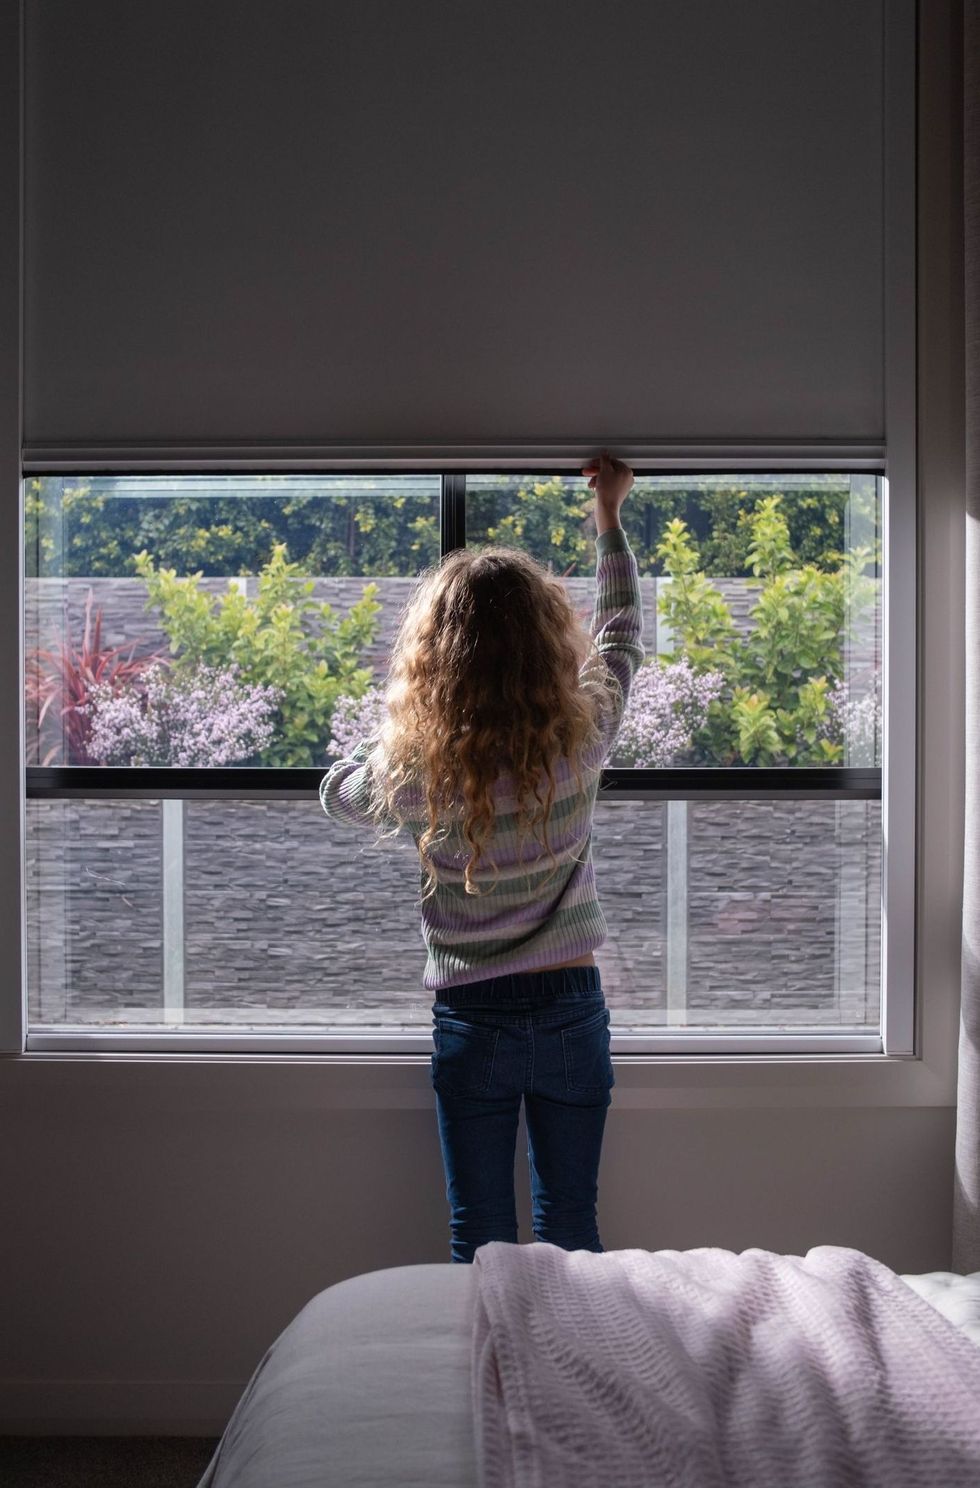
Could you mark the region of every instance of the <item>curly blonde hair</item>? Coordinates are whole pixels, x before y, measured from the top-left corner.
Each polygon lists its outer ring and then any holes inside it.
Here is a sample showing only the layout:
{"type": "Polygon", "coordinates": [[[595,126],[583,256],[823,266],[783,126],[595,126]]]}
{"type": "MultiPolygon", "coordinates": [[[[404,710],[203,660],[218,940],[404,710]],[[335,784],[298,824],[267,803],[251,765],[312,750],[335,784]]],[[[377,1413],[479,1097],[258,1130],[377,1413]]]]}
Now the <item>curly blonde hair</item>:
{"type": "Polygon", "coordinates": [[[463,872],[465,893],[479,894],[473,875],[484,856],[496,821],[492,787],[499,774],[509,771],[515,784],[519,844],[538,831],[555,869],[558,865],[546,833],[555,795],[555,762],[566,756],[582,790],[583,756],[598,737],[595,684],[581,670],[595,650],[560,580],[523,551],[493,544],[456,550],[424,573],[404,613],[392,653],[386,688],[387,717],[378,737],[383,767],[375,776],[373,805],[377,815],[400,820],[396,798],[407,783],[422,787],[428,819],[417,843],[427,877],[422,898],[434,892],[438,876],[430,851],[456,824],[471,854],[463,872]]]}

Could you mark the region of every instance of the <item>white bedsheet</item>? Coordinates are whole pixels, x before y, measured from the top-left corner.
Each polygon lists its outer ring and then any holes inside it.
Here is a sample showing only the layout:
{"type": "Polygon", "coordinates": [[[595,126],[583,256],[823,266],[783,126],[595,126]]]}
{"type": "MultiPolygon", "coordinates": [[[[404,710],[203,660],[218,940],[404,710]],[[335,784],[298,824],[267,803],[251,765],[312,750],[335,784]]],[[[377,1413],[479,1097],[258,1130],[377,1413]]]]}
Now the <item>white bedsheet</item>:
{"type": "Polygon", "coordinates": [[[980,1272],[965,1276],[947,1272],[934,1272],[917,1275],[904,1275],[902,1279],[980,1346],[980,1272]]]}
{"type": "MultiPolygon", "coordinates": [[[[431,1488],[478,1488],[472,1408],[470,1361],[475,1300],[473,1267],[440,1263],[393,1268],[357,1276],[328,1288],[310,1300],[267,1351],[253,1373],[198,1488],[431,1488]]],[[[980,1272],[968,1277],[939,1272],[902,1278],[980,1346],[980,1272]]]]}
{"type": "Polygon", "coordinates": [[[361,1275],[336,1284],[311,1299],[268,1350],[252,1376],[198,1488],[393,1488],[477,1488],[471,1392],[470,1350],[475,1296],[471,1266],[436,1263],[393,1268],[361,1275]]]}

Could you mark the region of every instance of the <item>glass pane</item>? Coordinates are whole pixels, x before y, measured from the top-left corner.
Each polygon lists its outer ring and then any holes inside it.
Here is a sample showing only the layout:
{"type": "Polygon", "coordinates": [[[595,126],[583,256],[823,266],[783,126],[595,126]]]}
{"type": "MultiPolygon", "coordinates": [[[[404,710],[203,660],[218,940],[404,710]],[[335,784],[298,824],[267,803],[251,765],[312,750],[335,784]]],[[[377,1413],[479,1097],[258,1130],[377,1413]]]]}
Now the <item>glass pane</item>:
{"type": "MultiPolygon", "coordinates": [[[[26,482],[28,761],[34,763],[323,765],[367,734],[399,617],[420,570],[438,557],[439,477],[244,476],[38,478],[26,482]]],[[[417,856],[409,838],[383,844],[329,820],[311,801],[31,800],[27,803],[29,1006],[32,1026],[429,1028],[431,995],[423,991],[417,856]]],[[[875,476],[640,477],[624,514],[640,565],[647,649],[612,765],[880,764],[880,481],[875,476]],[[665,724],[694,713],[685,747],[665,755],[665,724]]],[[[601,802],[592,834],[597,880],[611,934],[597,956],[618,1029],[870,1031],[879,1028],[880,807],[869,802],[601,802]]],[[[592,613],[594,557],[585,481],[484,475],[467,477],[467,538],[521,544],[563,575],[584,623],[592,613]]]]}
{"type": "Polygon", "coordinates": [[[429,1022],[429,1002],[423,1007],[421,983],[425,957],[416,902],[419,886],[418,855],[408,833],[376,846],[373,833],[341,827],[326,817],[318,802],[190,801],[183,804],[186,1008],[188,1021],[315,1022],[337,1026],[429,1022]]]}
{"type": "Polygon", "coordinates": [[[672,801],[660,807],[618,801],[597,813],[597,835],[612,813],[622,813],[631,825],[653,810],[665,814],[659,917],[652,913],[643,950],[616,933],[620,922],[628,919],[630,894],[647,905],[648,860],[644,846],[624,830],[631,847],[619,871],[602,872],[607,855],[596,852],[597,878],[610,923],[610,944],[600,952],[607,998],[630,1027],[725,1032],[762,1030],[877,1031],[880,1025],[881,839],[880,804],[866,801],[672,801]],[[659,951],[658,976],[647,978],[651,954],[659,951]],[[636,986],[651,987],[652,996],[636,997],[636,986]]]}
{"type": "Polygon", "coordinates": [[[142,1019],[150,1007],[159,1022],[164,1003],[161,803],[157,800],[121,800],[29,799],[26,804],[26,888],[29,1021],[41,1025],[87,1023],[124,1024],[142,1019]]]}
{"type": "MultiPolygon", "coordinates": [[[[29,805],[28,907],[31,1023],[34,1027],[59,1025],[335,1029],[430,1028],[432,995],[423,991],[417,854],[407,835],[377,846],[371,833],[337,826],[314,801],[138,801],[30,800],[29,805]]],[[[624,1031],[878,1030],[881,857],[880,808],[869,802],[639,802],[599,801],[592,841],[596,879],[610,934],[597,956],[614,1025],[624,1031]]]]}
{"type": "Polygon", "coordinates": [[[27,760],[42,764],[316,767],[336,756],[334,727],[384,673],[398,616],[420,570],[438,559],[440,477],[431,475],[368,476],[243,475],[37,477],[26,480],[26,614],[27,760]]]}
{"type": "MultiPolygon", "coordinates": [[[[880,766],[881,568],[881,480],[870,474],[639,475],[621,516],[640,570],[646,658],[637,678],[610,765],[621,767],[711,767],[880,766]]],[[[593,498],[584,478],[478,474],[466,476],[466,526],[468,543],[500,543],[523,548],[564,578],[576,609],[586,623],[593,609],[595,560],[593,498]]]]}

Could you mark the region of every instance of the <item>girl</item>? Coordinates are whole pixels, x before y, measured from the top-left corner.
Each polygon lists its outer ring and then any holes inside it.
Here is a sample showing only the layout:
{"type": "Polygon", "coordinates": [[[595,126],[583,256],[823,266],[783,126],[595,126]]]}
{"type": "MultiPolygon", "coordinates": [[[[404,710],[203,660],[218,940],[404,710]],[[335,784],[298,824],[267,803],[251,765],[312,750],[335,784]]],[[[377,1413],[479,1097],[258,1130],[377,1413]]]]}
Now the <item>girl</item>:
{"type": "Polygon", "coordinates": [[[604,451],[583,469],[595,494],[597,584],[591,637],[583,631],[561,581],[523,552],[499,546],[456,550],[423,575],[404,616],[389,666],[384,727],[331,767],[318,792],[325,811],[340,821],[374,823],[382,833],[409,827],[420,854],[422,933],[428,954],[422,985],[436,994],[431,1069],[449,1205],[452,1262],[471,1262],[477,1246],[491,1240],[517,1241],[513,1156],[522,1097],[525,1103],[534,1237],[568,1249],[602,1250],[596,1220],[597,1172],[613,1074],[609,1051],[609,1017],[594,956],[608,929],[597,899],[591,855],[592,818],[601,769],[617,734],[632,679],[643,656],[637,565],[618,518],[633,481],[632,469],[604,451]]]}

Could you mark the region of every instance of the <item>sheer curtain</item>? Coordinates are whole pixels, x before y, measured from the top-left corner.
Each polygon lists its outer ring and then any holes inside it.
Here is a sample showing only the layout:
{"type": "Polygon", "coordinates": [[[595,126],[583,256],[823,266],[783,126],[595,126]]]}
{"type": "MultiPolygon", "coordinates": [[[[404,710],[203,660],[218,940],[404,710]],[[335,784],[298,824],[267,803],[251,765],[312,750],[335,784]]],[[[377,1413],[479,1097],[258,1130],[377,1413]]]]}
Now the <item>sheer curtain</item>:
{"type": "Polygon", "coordinates": [[[961,1008],[953,1236],[953,1269],[964,1273],[980,1270],[980,0],[965,0],[964,13],[964,211],[966,451],[966,780],[961,1008]]]}

